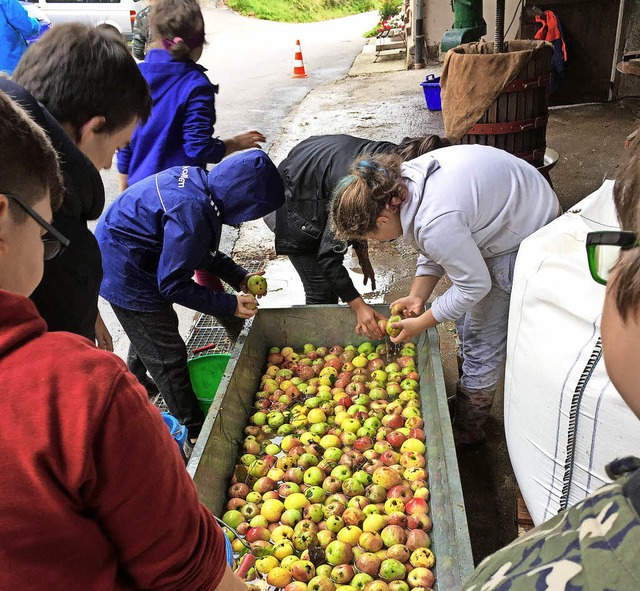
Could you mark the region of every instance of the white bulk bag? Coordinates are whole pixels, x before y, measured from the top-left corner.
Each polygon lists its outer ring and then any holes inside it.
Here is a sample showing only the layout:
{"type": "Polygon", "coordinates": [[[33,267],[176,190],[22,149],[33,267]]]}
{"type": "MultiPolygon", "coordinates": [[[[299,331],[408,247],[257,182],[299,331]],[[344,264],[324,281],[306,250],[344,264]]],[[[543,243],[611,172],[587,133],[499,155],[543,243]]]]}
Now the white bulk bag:
{"type": "Polygon", "coordinates": [[[606,181],[602,187],[579,203],[570,211],[526,239],[521,245],[516,262],[509,319],[504,408],[507,445],[517,481],[535,524],[543,522],[567,507],[575,504],[609,480],[605,473],[605,465],[616,457],[637,453],[640,446],[640,422],[622,400],[610,382],[605,368],[600,341],[600,321],[605,289],[591,278],[588,268],[585,245],[586,234],[591,231],[619,229],[612,198],[613,181],[606,181]]]}

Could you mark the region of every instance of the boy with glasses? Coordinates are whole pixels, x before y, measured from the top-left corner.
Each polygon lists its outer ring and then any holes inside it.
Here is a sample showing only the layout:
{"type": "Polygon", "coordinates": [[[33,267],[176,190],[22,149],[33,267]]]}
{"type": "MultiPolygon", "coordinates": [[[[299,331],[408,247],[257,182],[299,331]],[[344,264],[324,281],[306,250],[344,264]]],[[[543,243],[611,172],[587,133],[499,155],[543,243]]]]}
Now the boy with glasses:
{"type": "Polygon", "coordinates": [[[246,591],[244,583],[233,574],[226,562],[225,539],[212,514],[198,502],[197,493],[175,444],[158,411],[147,400],[146,394],[118,357],[98,349],[78,335],[49,331],[29,298],[42,277],[45,257],[51,260],[69,243],[65,235],[51,225],[52,210],[60,206],[64,190],[55,150],[44,132],[12,101],[0,91],[0,374],[1,378],[0,449],[0,589],[85,591],[89,590],[246,591]]]}
{"type": "MultiPolygon", "coordinates": [[[[629,457],[614,460],[607,467],[607,474],[614,480],[581,502],[534,529],[511,544],[484,560],[464,587],[464,591],[536,591],[540,590],[607,591],[634,591],[639,588],[640,571],[636,555],[640,546],[640,459],[629,457]]],[[[632,157],[621,169],[614,187],[614,200],[622,232],[591,232],[587,238],[587,260],[594,280],[608,285],[600,324],[605,364],[613,385],[633,412],[640,418],[640,251],[638,238],[640,234],[640,145],[636,144],[632,157]]]]}

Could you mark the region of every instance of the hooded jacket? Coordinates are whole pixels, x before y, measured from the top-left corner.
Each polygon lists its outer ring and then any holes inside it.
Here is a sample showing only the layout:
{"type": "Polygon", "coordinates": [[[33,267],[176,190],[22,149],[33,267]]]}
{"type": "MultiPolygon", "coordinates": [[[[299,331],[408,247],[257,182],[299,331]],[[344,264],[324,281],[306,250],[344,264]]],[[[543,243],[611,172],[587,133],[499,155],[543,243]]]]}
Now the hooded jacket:
{"type": "Polygon", "coordinates": [[[419,251],[416,276],[442,276],[446,271],[453,285],[442,295],[434,299],[431,308],[436,321],[456,320],[483,298],[491,289],[491,276],[484,260],[517,251],[522,240],[557,217],[560,207],[556,195],[542,176],[532,165],[502,150],[482,145],[459,145],[433,151],[402,165],[402,174],[407,183],[408,196],[399,208],[404,238],[419,251]]]}
{"type": "Polygon", "coordinates": [[[117,356],[100,350],[82,337],[66,333],[50,333],[29,299],[0,289],[0,374],[2,378],[2,409],[0,423],[0,589],[88,591],[118,591],[148,589],[160,591],[206,591],[218,586],[225,564],[224,536],[210,512],[198,502],[196,491],[177,448],[157,409],[150,404],[146,393],[117,356]]]}
{"type": "Polygon", "coordinates": [[[278,254],[315,254],[327,282],[344,302],[348,302],[360,296],[342,263],[347,247],[346,243],[335,238],[329,223],[329,212],[333,192],[339,181],[346,176],[353,161],[364,154],[393,153],[398,146],[390,142],[368,140],[346,135],[312,136],[295,146],[278,168],[285,185],[285,206],[276,213],[276,250],[278,254]]]}
{"type": "Polygon", "coordinates": [[[101,257],[97,242],[87,225],[87,221],[97,219],[103,211],[105,200],[104,187],[99,172],[92,163],[78,148],[50,113],[25,89],[9,80],[0,78],[0,89],[18,102],[47,133],[59,155],[65,190],[62,206],[53,215],[53,225],[71,242],[63,254],[55,259],[45,262],[43,279],[31,297],[51,331],[66,331],[81,335],[91,340],[95,339],[95,326],[98,310],[98,296],[102,273],[101,257]]]}
{"type": "Polygon", "coordinates": [[[262,217],[280,207],[284,200],[284,189],[276,168],[265,153],[259,150],[251,150],[228,157],[211,172],[195,167],[175,167],[148,178],[127,189],[109,208],[98,224],[96,233],[103,256],[104,278],[100,293],[109,302],[125,309],[143,312],[158,311],[171,303],[176,303],[210,315],[233,316],[238,305],[235,295],[216,292],[195,283],[192,279],[195,269],[213,272],[237,290],[248,272],[225,254],[218,251],[223,223],[232,225],[262,217]]]}
{"type": "Polygon", "coordinates": [[[209,163],[217,163],[224,157],[226,149],[225,143],[213,136],[215,120],[215,96],[219,88],[210,82],[205,73],[206,69],[189,59],[182,61],[173,60],[169,52],[163,49],[152,49],[147,54],[144,61],[139,67],[149,86],[153,102],[152,115],[135,129],[129,146],[118,151],[117,160],[119,173],[128,174],[130,186],[142,179],[174,166],[193,166],[204,167],[209,163]]]}
{"type": "Polygon", "coordinates": [[[29,16],[25,7],[17,0],[0,0],[0,71],[11,75],[28,46],[25,39],[38,34],[40,27],[38,20],[29,16]]]}

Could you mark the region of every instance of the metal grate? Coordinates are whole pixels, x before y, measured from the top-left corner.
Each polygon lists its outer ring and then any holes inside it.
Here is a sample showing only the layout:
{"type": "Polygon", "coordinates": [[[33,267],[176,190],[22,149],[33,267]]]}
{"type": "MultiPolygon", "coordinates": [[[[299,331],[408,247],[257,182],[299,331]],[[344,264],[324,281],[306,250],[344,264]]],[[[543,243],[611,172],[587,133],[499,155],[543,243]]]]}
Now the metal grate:
{"type": "Polygon", "coordinates": [[[232,340],[225,329],[220,325],[214,317],[208,316],[203,314],[198,320],[193,328],[187,343],[187,347],[189,358],[197,357],[208,354],[215,353],[227,353],[231,351],[235,344],[235,339],[232,340]],[[215,342],[216,348],[194,354],[191,350],[211,344],[215,342]]]}
{"type": "MultiPolygon", "coordinates": [[[[231,351],[235,345],[237,335],[229,335],[226,330],[215,317],[204,314],[200,314],[195,322],[187,340],[187,347],[189,358],[196,357],[212,353],[227,353],[231,351]],[[215,342],[216,348],[194,354],[191,350],[211,344],[215,342]]],[[[265,257],[259,260],[254,258],[245,258],[240,256],[234,258],[235,262],[243,267],[250,273],[261,271],[265,268],[268,259],[265,257]]],[[[225,290],[231,293],[235,293],[228,285],[225,290]]]]}

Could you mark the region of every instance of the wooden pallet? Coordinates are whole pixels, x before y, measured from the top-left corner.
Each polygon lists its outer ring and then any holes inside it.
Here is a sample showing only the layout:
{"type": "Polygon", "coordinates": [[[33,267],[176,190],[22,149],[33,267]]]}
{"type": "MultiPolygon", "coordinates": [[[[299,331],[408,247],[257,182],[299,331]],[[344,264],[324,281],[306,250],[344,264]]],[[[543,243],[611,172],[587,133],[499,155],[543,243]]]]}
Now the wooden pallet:
{"type": "Polygon", "coordinates": [[[519,534],[525,533],[534,527],[534,523],[528,510],[524,499],[518,486],[516,484],[516,522],[518,526],[519,534]]]}

